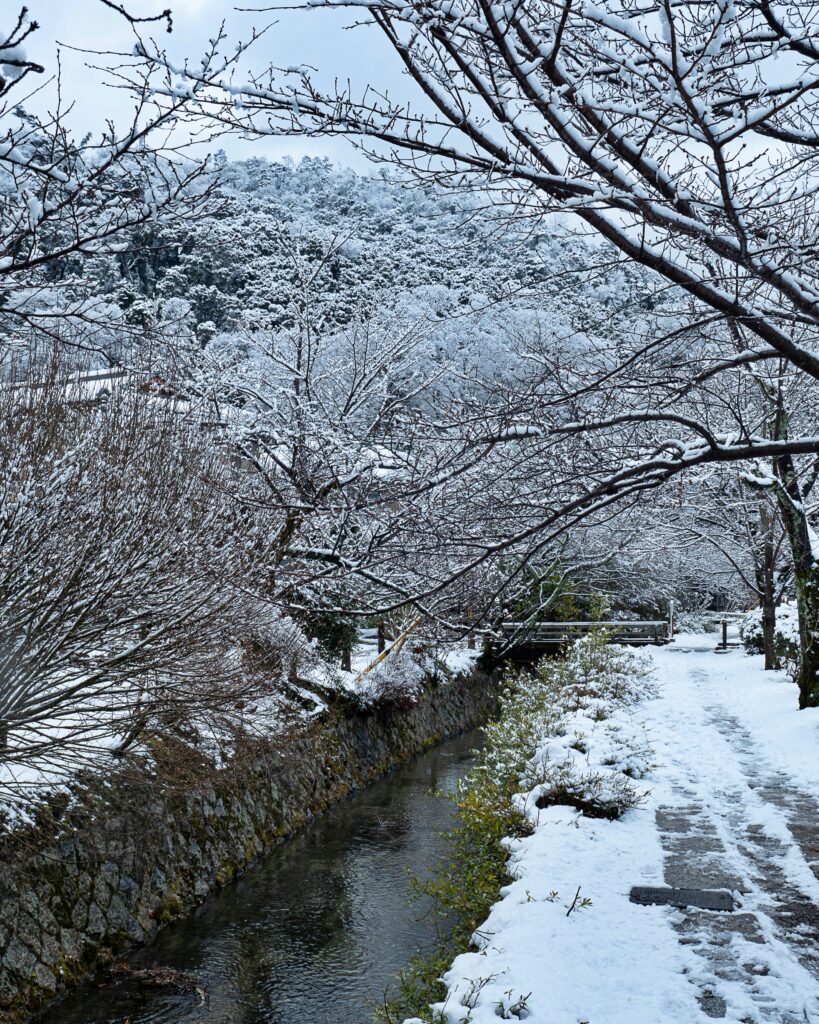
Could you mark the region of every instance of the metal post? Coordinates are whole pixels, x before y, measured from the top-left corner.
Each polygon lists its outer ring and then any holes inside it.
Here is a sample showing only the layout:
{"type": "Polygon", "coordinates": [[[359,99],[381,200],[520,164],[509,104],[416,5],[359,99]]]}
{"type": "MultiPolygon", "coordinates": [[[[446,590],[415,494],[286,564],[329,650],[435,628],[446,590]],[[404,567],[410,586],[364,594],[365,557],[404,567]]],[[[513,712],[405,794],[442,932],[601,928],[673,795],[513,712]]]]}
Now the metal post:
{"type": "Polygon", "coordinates": [[[728,624],[727,619],[722,619],[722,646],[723,650],[727,650],[728,646],[728,624]]]}

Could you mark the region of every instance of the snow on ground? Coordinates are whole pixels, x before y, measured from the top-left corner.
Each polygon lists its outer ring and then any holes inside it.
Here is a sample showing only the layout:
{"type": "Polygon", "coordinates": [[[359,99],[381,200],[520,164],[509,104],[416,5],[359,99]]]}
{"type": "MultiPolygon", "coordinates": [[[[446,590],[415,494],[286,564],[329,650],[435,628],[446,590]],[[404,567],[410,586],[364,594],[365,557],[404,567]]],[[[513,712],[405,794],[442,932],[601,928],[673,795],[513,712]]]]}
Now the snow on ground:
{"type": "Polygon", "coordinates": [[[376,699],[384,686],[390,685],[408,692],[420,690],[428,676],[442,666],[445,670],[444,679],[471,673],[482,652],[459,645],[443,647],[434,651],[434,656],[415,652],[409,640],[398,653],[389,653],[376,667],[371,667],[378,657],[377,644],[373,629],[372,635],[353,649],[351,656],[351,672],[335,668],[329,673],[323,667],[318,670],[316,679],[326,687],[338,687],[366,702],[376,699]]]}
{"type": "Polygon", "coordinates": [[[734,650],[712,657],[717,638],[715,634],[682,634],[676,638],[674,645],[656,652],[661,661],[672,653],[686,652],[692,656],[688,663],[706,666],[711,686],[709,697],[727,707],[752,735],[761,752],[782,770],[788,773],[803,786],[819,796],[819,708],[798,710],[798,690],[784,671],[765,672],[762,656],[748,656],[741,650],[734,650]]]}
{"type": "Polygon", "coordinates": [[[716,654],[712,636],[680,636],[674,645],[651,652],[663,685],[662,697],[649,708],[648,730],[658,760],[652,797],[665,850],[665,870],[667,884],[733,888],[739,909],[731,918],[701,912],[682,915],[676,927],[682,941],[697,952],[699,964],[692,976],[725,1019],[782,1022],[819,1020],[819,851],[817,847],[817,785],[807,766],[816,761],[819,721],[814,712],[797,711],[797,688],[781,673],[764,673],[761,656],[748,657],[740,650],[716,654]]]}
{"type": "Polygon", "coordinates": [[[740,1022],[819,1022],[819,850],[816,845],[816,754],[819,726],[816,712],[796,712],[796,688],[779,673],[763,673],[760,659],[737,651],[716,655],[714,635],[680,637],[673,646],[650,650],[658,675],[659,697],[618,712],[589,737],[589,765],[606,764],[603,728],[616,725],[615,742],[638,745],[647,739],[654,751],[645,802],[614,822],[585,818],[566,806],[540,811],[526,803],[536,825],[533,835],[510,843],[514,878],[475,936],[480,952],[459,955],[445,978],[450,994],[441,1009],[448,1024],[496,1024],[498,1019],[526,1019],[532,1024],[689,1024],[717,1018],[740,1022]],[[726,887],[735,894],[735,914],[632,905],[627,896],[632,885],[726,887]],[[577,889],[592,905],[569,909],[577,889]]]}
{"type": "MultiPolygon", "coordinates": [[[[255,697],[243,715],[242,725],[250,734],[269,735],[292,728],[293,714],[300,714],[309,719],[320,715],[327,707],[320,695],[340,688],[368,705],[381,698],[420,692],[429,674],[443,666],[443,681],[451,681],[472,670],[481,652],[468,650],[465,646],[453,645],[435,650],[436,658],[414,651],[408,643],[398,654],[390,654],[378,666],[359,678],[360,674],[378,657],[376,630],[364,631],[364,641],[355,647],[351,660],[352,672],[346,672],[316,655],[302,667],[304,683],[316,685],[316,691],[296,685],[291,688],[303,699],[304,709],[288,708],[287,718],[282,718],[282,696],[277,692],[255,697]]],[[[75,740],[67,749],[57,749],[49,756],[31,764],[0,763],[0,824],[10,827],[32,822],[43,799],[70,786],[79,771],[90,769],[105,770],[112,764],[111,753],[121,742],[121,734],[108,731],[106,725],[95,720],[85,733],[81,744],[75,740]]],[[[229,757],[224,744],[224,733],[218,721],[212,725],[207,720],[197,723],[201,748],[220,766],[229,757]]],[[[60,722],[40,723],[41,729],[56,740],[60,734],[60,722]]],[[[75,738],[79,727],[77,721],[67,720],[61,728],[75,738]]]]}

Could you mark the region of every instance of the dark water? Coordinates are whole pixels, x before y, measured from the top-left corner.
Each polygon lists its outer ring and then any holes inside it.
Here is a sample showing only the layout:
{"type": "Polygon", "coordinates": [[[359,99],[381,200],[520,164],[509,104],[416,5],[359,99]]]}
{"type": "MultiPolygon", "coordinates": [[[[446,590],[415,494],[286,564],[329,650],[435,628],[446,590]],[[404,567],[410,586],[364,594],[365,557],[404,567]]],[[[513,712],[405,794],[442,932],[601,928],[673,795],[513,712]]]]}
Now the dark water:
{"type": "Polygon", "coordinates": [[[132,982],[82,990],[58,1006],[47,1018],[48,1024],[320,1024],[369,1024],[374,1007],[416,950],[432,943],[435,930],[424,903],[410,904],[408,870],[421,876],[443,855],[442,833],[451,823],[452,802],[429,794],[430,789],[450,790],[471,764],[470,751],[481,743],[479,730],[440,745],[316,820],[299,836],[271,852],[241,878],[210,899],[191,917],[162,931],[152,946],[135,954],[129,961],[135,969],[157,965],[195,974],[207,997],[170,988],[145,988],[132,982]]]}

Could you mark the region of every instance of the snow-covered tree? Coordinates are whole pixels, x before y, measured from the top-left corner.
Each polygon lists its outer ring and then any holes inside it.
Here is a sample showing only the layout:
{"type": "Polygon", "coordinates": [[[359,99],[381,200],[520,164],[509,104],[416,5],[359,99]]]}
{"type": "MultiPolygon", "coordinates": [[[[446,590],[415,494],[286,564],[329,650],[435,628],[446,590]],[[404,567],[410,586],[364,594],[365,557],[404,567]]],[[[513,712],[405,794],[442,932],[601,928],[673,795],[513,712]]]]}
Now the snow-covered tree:
{"type": "MultiPolygon", "coordinates": [[[[819,377],[815,248],[816,200],[812,179],[819,141],[815,125],[817,52],[812,35],[812,4],[638,4],[620,0],[594,5],[532,0],[505,9],[477,0],[456,4],[408,0],[355,0],[385,36],[419,91],[421,108],[404,106],[374,91],[322,91],[305,70],[268,72],[242,85],[188,68],[186,77],[200,89],[201,106],[212,118],[249,133],[333,132],[372,140],[376,157],[396,160],[422,178],[455,187],[490,188],[532,219],[562,209],[689,299],[687,334],[720,325],[706,372],[714,390],[725,368],[785,365],[814,383],[819,377]]],[[[802,705],[819,702],[819,571],[793,459],[819,450],[814,430],[795,435],[790,418],[780,416],[776,431],[733,430],[729,418],[698,418],[649,394],[625,412],[562,424],[555,430],[602,439],[600,445],[611,450],[610,432],[632,424],[635,436],[648,438],[647,425],[660,423],[677,434],[675,447],[647,448],[637,460],[624,461],[595,486],[580,488],[558,510],[562,521],[695,467],[727,461],[772,460],[782,513],[788,519],[797,591],[804,621],[800,684],[802,705]]],[[[631,363],[620,364],[620,378],[627,381],[631,363]]],[[[347,0],[328,0],[328,6],[345,7],[347,0]]],[[[617,367],[608,367],[603,378],[611,381],[617,367]]]]}
{"type": "MultiPolygon", "coordinates": [[[[22,355],[47,362],[53,344],[90,354],[108,364],[121,363],[133,334],[139,342],[143,326],[123,315],[96,284],[105,277],[98,265],[126,252],[136,230],[173,221],[184,224],[211,209],[207,162],[183,158],[181,143],[172,140],[172,129],[188,98],[181,96],[161,109],[152,99],[150,74],[145,75],[134,95],[131,115],[123,125],[105,122],[78,139],[68,129],[71,101],[56,87],[48,113],[38,114],[26,108],[25,87],[46,69],[26,57],[25,43],[39,27],[22,7],[7,36],[0,35],[0,330],[5,337],[4,358],[11,349],[18,366],[22,355]],[[97,274],[87,272],[89,262],[98,261],[97,274]]],[[[128,16],[122,5],[102,2],[117,17],[128,16]]],[[[109,60],[108,74],[115,76],[109,60]]]]}

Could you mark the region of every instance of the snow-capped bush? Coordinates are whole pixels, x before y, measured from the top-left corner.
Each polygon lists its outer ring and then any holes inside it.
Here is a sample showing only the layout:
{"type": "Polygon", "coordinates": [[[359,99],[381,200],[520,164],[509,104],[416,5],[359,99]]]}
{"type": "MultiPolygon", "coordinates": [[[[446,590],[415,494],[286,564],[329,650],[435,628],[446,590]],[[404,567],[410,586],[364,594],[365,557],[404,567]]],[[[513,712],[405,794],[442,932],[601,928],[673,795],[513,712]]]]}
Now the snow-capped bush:
{"type": "Polygon", "coordinates": [[[563,662],[545,660],[540,664],[535,677],[547,715],[535,755],[521,776],[527,792],[524,803],[541,808],[558,804],[571,804],[589,815],[616,818],[642,798],[632,780],[643,773],[640,764],[646,761],[645,751],[641,751],[642,757],[620,756],[621,738],[611,731],[608,720],[618,707],[628,707],[656,693],[650,661],[646,655],[621,646],[607,644],[605,632],[591,634],[577,641],[563,662]]]}
{"type": "Polygon", "coordinates": [[[597,705],[611,703],[633,704],[653,692],[650,659],[644,654],[623,646],[607,644],[604,631],[590,633],[576,642],[564,661],[553,668],[548,662],[543,662],[540,670],[554,675],[559,695],[559,702],[567,710],[593,709],[597,705]]]}
{"type": "Polygon", "coordinates": [[[405,648],[390,655],[377,665],[367,676],[367,694],[370,703],[384,706],[389,705],[405,709],[415,706],[422,696],[425,682],[435,668],[429,658],[415,654],[405,648]]]}
{"type": "Polygon", "coordinates": [[[642,797],[631,781],[642,774],[647,752],[631,750],[624,756],[621,739],[610,730],[608,720],[614,711],[654,695],[655,687],[650,661],[646,655],[625,647],[607,644],[604,631],[578,639],[564,660],[544,659],[534,672],[520,673],[505,696],[501,718],[487,729],[489,743],[480,768],[503,777],[511,764],[520,762],[521,752],[530,751],[526,763],[519,766],[519,776],[524,795],[520,797],[521,807],[567,803],[596,816],[618,817],[642,797]]]}
{"type": "Polygon", "coordinates": [[[690,632],[694,633],[705,632],[716,632],[719,628],[719,616],[713,612],[703,609],[694,609],[676,612],[674,624],[676,630],[680,632],[690,632]]]}
{"type": "MultiPolygon", "coordinates": [[[[798,663],[800,650],[798,609],[795,601],[786,601],[777,607],[774,640],[774,654],[777,666],[786,668],[793,675],[798,663]]],[[[762,608],[756,608],[747,614],[740,624],[739,630],[744,650],[749,654],[764,654],[764,642],[762,624],[762,608]]]]}

